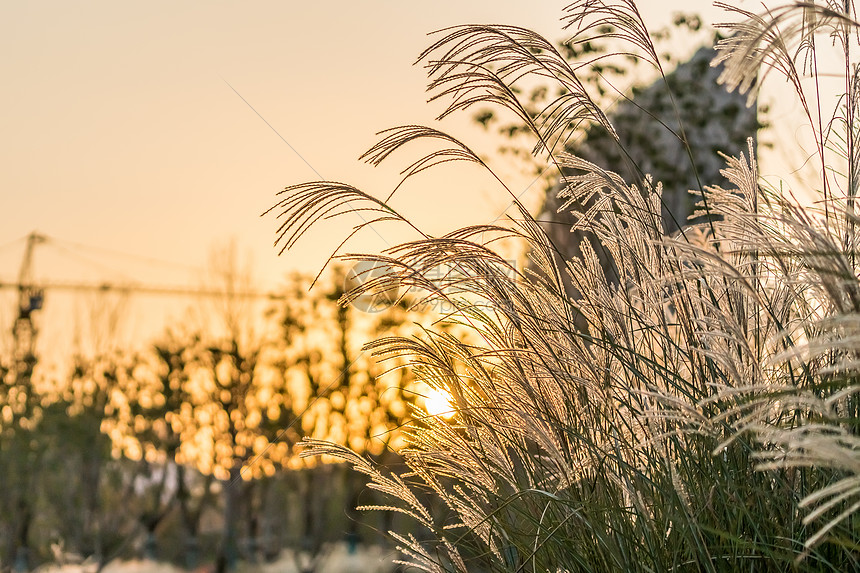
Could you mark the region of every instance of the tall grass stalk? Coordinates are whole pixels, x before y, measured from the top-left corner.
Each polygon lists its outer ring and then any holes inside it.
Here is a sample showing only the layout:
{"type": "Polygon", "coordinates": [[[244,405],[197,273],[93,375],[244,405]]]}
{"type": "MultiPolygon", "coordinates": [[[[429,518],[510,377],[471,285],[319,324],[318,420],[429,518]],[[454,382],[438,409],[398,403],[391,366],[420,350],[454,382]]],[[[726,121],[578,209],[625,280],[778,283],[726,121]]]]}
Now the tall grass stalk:
{"type": "MultiPolygon", "coordinates": [[[[512,26],[464,26],[448,29],[420,58],[428,65],[432,98],[449,101],[443,116],[479,104],[496,104],[514,112],[535,133],[535,153],[557,169],[566,206],[591,205],[575,223],[596,238],[580,245],[581,256],[556,266],[556,247],[522,205],[507,225],[466,227],[439,238],[426,234],[379,255],[361,255],[387,265],[388,275],[363,284],[343,300],[396,284],[456,309],[448,318],[472,332],[468,340],[431,327],[420,338],[382,338],[367,345],[380,358],[406,357],[420,380],[451,395],[454,417],[421,415],[409,432],[408,474],[389,474],[348,449],[313,440],[306,455],[329,454],[344,459],[371,478],[371,487],[391,495],[392,506],[425,526],[426,537],[395,536],[408,562],[426,571],[843,571],[860,569],[860,395],[860,286],[855,259],[858,73],[852,57],[858,43],[853,3],[818,1],[791,4],[757,14],[725,6],[743,18],[717,46],[726,86],[749,93],[751,103],[768,70],[784,74],[796,91],[816,140],[821,202],[806,208],[761,181],[754,148],[726,160],[727,189],[705,185],[699,192],[705,222],[668,237],[661,216],[661,185],[645,175],[633,182],[565,152],[565,144],[585,123],[615,129],[553,45],[533,32],[512,26]],[[842,45],[846,92],[830,123],[818,119],[816,41],[842,45]],[[561,95],[535,117],[518,100],[517,83],[532,75],[558,83],[561,95]],[[514,236],[529,244],[530,265],[514,270],[492,247],[492,237],[514,236]],[[442,500],[447,512],[439,516],[428,509],[427,492],[442,500]],[[562,277],[566,274],[579,295],[568,297],[562,277]]],[[[375,214],[370,220],[407,220],[382,201],[341,183],[319,182],[286,187],[285,198],[273,208],[285,220],[278,239],[289,245],[316,219],[357,209],[375,214]]],[[[624,45],[615,56],[633,53],[663,68],[633,0],[576,0],[564,12],[575,43],[605,35],[624,45]]],[[[453,159],[487,167],[466,145],[434,129],[407,126],[387,131],[368,159],[376,163],[414,140],[432,138],[443,147],[407,167],[406,178],[453,159]]]]}

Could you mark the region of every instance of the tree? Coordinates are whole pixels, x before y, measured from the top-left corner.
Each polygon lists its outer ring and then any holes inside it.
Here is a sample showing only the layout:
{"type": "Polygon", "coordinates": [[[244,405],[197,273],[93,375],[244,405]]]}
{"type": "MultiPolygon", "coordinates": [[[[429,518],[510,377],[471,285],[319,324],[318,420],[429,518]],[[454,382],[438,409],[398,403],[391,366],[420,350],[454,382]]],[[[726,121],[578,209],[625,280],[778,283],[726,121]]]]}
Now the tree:
{"type": "MultiPolygon", "coordinates": [[[[664,64],[676,67],[663,75],[649,62],[636,57],[624,58],[612,57],[617,52],[623,52],[623,46],[610,27],[598,27],[593,35],[581,41],[560,43],[557,49],[573,67],[593,100],[605,110],[613,128],[612,133],[597,123],[577,126],[565,140],[556,142],[559,147],[605,169],[615,171],[628,180],[639,180],[645,173],[661,184],[663,223],[666,233],[673,233],[691,222],[697,195],[704,184],[728,186],[729,182],[720,174],[725,164],[722,154],[733,155],[746,150],[748,137],[756,138],[763,124],[759,122],[757,106],[747,107],[746,95],[730,92],[717,82],[723,67],[709,65],[716,55],[710,34],[697,15],[676,13],[672,25],[650,34],[664,64]],[[673,56],[670,49],[679,45],[692,46],[701,45],[687,60],[673,56]]],[[[560,250],[559,263],[581,254],[579,244],[587,237],[609,273],[613,273],[602,247],[578,225],[576,213],[589,211],[593,204],[583,205],[561,193],[565,187],[554,171],[541,168],[536,174],[546,178],[542,204],[538,217],[552,242],[560,250]]],[[[474,119],[486,127],[495,123],[497,132],[511,142],[502,147],[502,153],[512,154],[536,166],[540,164],[519,142],[530,137],[530,129],[523,121],[498,122],[491,110],[483,110],[474,119]]],[[[523,98],[532,117],[541,117],[553,100],[551,90],[544,82],[523,98]]]]}
{"type": "Polygon", "coordinates": [[[12,351],[0,360],[0,456],[5,462],[2,467],[4,488],[0,500],[0,512],[7,518],[2,520],[4,545],[0,549],[0,562],[14,562],[18,569],[29,567],[31,549],[30,540],[32,526],[36,510],[32,490],[39,471],[39,451],[34,439],[42,416],[43,397],[36,385],[38,381],[36,367],[38,363],[35,346],[35,330],[29,308],[22,303],[14,327],[12,351]]]}
{"type": "Polygon", "coordinates": [[[131,372],[129,382],[115,398],[116,415],[102,425],[102,430],[112,438],[115,457],[123,456],[138,463],[135,478],[141,484],[137,514],[147,534],[148,553],[154,558],[155,531],[177,504],[185,533],[186,564],[191,568],[197,566],[199,528],[202,512],[212,500],[212,475],[200,476],[181,450],[183,439],[191,439],[194,429],[190,388],[191,365],[194,361],[193,351],[199,341],[194,336],[184,339],[177,335],[167,334],[162,340],[153,344],[148,351],[140,354],[131,372]]]}
{"type": "Polygon", "coordinates": [[[41,434],[45,442],[43,450],[51,471],[46,474],[39,495],[55,515],[57,536],[66,548],[94,561],[102,566],[118,556],[135,527],[133,512],[122,506],[130,498],[135,486],[127,460],[111,457],[111,438],[104,432],[105,424],[115,417],[115,396],[128,388],[135,357],[116,350],[87,357],[79,354],[74,357],[72,370],[58,400],[52,402],[46,411],[41,434]]]}
{"type": "MultiPolygon", "coordinates": [[[[305,436],[326,437],[381,457],[401,440],[397,430],[408,418],[416,399],[407,370],[398,370],[385,380],[373,357],[361,349],[361,340],[392,326],[393,314],[382,318],[338,302],[345,291],[343,270],[334,270],[310,294],[302,289],[309,277],[291,277],[279,307],[258,313],[237,296],[248,289],[234,253],[227,250],[219,281],[225,296],[199,311],[183,332],[174,331],[135,357],[121,377],[121,390],[112,394],[111,413],[101,429],[112,438],[114,457],[124,457],[136,464],[135,513],[152,547],[158,526],[178,507],[193,555],[202,511],[220,489],[223,529],[220,562],[224,569],[231,567],[240,555],[252,560],[260,548],[258,542],[272,527],[266,500],[276,477],[293,482],[303,493],[298,499],[300,544],[316,556],[324,543],[356,531],[352,521],[341,531],[330,526],[341,518],[342,508],[331,505],[332,490],[352,506],[362,485],[344,467],[321,466],[299,459],[296,444],[305,436]]],[[[407,316],[402,303],[393,312],[407,316]]]]}
{"type": "MultiPolygon", "coordinates": [[[[391,307],[390,312],[368,313],[366,306],[349,304],[343,298],[347,291],[348,273],[341,267],[335,267],[323,276],[309,292],[306,287],[311,278],[296,273],[290,277],[280,320],[283,333],[282,360],[277,364],[284,372],[294,396],[300,427],[299,435],[335,441],[382,459],[388,459],[403,443],[401,428],[411,418],[413,406],[420,398],[415,391],[410,371],[391,364],[389,375],[383,375],[385,369],[362,343],[370,337],[397,331],[405,334],[408,318],[416,316],[401,302],[391,307]]],[[[301,497],[302,548],[310,555],[318,555],[324,543],[348,537],[357,538],[359,518],[352,510],[364,484],[343,466],[333,467],[330,462],[318,467],[313,459],[300,462],[310,466],[297,474],[301,497]],[[335,529],[332,524],[342,521],[340,515],[345,502],[349,520],[345,530],[335,529]]]]}

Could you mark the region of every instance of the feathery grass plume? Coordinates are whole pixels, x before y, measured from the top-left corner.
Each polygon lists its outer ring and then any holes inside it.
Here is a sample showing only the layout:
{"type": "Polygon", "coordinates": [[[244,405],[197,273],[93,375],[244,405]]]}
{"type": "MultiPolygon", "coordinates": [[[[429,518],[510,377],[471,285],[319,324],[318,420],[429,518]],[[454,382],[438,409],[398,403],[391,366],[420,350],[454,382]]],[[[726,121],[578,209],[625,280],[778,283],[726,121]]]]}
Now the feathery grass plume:
{"type": "Polygon", "coordinates": [[[575,29],[575,35],[568,41],[574,43],[592,42],[600,38],[616,38],[637,51],[626,54],[642,59],[662,72],[662,66],[651,37],[633,0],[606,1],[602,0],[577,0],[565,8],[566,29],[575,29]]]}
{"type": "MultiPolygon", "coordinates": [[[[392,509],[411,515],[425,530],[423,537],[393,534],[408,563],[423,571],[843,571],[860,569],[860,443],[858,431],[860,281],[855,264],[854,163],[856,89],[848,89],[845,119],[817,132],[824,166],[839,129],[850,168],[842,179],[835,169],[821,183],[827,211],[803,207],[761,182],[754,150],[726,160],[727,188],[704,186],[701,195],[708,222],[668,237],[661,211],[661,185],[646,176],[635,182],[557,149],[571,125],[584,120],[613,128],[577,83],[575,71],[537,34],[509,26],[464,26],[451,29],[423,55],[442,54],[430,61],[431,91],[453,100],[443,116],[478,102],[495,103],[521,114],[538,141],[535,150],[560,170],[560,196],[569,208],[588,203],[573,227],[587,229],[612,262],[610,278],[589,239],[582,242],[580,254],[559,268],[553,243],[521,205],[507,226],[477,226],[401,244],[380,255],[359,255],[382,264],[387,274],[357,286],[343,301],[397,284],[452,309],[445,319],[472,333],[468,341],[432,324],[413,338],[383,338],[366,347],[381,359],[406,358],[421,381],[450,395],[453,418],[416,411],[404,457],[410,472],[392,476],[344,447],[313,441],[303,455],[329,454],[343,459],[371,478],[371,487],[392,495],[392,509]],[[531,74],[557,79],[569,91],[536,118],[524,112],[511,85],[531,74]],[[529,245],[530,267],[515,270],[481,238],[485,232],[515,237],[529,245]],[[447,511],[434,516],[423,499],[429,492],[447,511]],[[574,299],[565,294],[565,275],[579,293],[574,299]]],[[[727,82],[751,90],[754,74],[745,53],[792,76],[797,56],[785,48],[797,34],[814,50],[811,34],[834,22],[845,43],[855,42],[853,16],[843,7],[802,3],[749,18],[721,48],[727,82]],[[802,26],[781,37],[783,22],[794,22],[795,12],[805,14],[802,26]]],[[[288,187],[278,239],[290,247],[312,222],[359,200],[378,218],[409,222],[380,201],[349,186],[323,182],[288,187]]],[[[567,9],[573,29],[597,16],[611,20],[613,37],[624,39],[660,65],[634,3],[579,0],[567,9]]],[[[407,126],[388,133],[366,157],[376,163],[415,138],[433,137],[453,146],[413,162],[404,172],[407,178],[448,160],[465,159],[487,168],[468,148],[430,128],[407,126]]],[[[846,59],[846,85],[854,86],[855,70],[850,57],[846,59]]]]}
{"type": "Polygon", "coordinates": [[[572,67],[558,52],[553,44],[532,31],[514,26],[496,25],[463,25],[443,30],[446,34],[421,54],[419,61],[426,61],[430,80],[428,91],[434,92],[430,100],[450,98],[451,102],[438,118],[441,119],[454,112],[478,104],[498,105],[511,111],[536,135],[534,154],[546,152],[551,160],[556,146],[563,146],[584,121],[600,124],[613,136],[614,130],[607,117],[591,98],[572,67]],[[526,77],[538,77],[555,81],[563,94],[550,103],[534,118],[517,96],[516,83],[526,77]]]}
{"type": "MultiPolygon", "coordinates": [[[[772,70],[783,75],[793,88],[804,110],[809,126],[814,134],[821,171],[826,220],[830,221],[829,202],[833,200],[828,173],[832,167],[827,162],[827,133],[830,129],[823,124],[820,95],[820,74],[816,46],[816,36],[829,35],[833,44],[840,43],[844,54],[845,98],[853,124],[853,108],[856,104],[856,95],[852,87],[856,66],[851,57],[851,47],[858,43],[856,14],[853,1],[816,0],[808,2],[797,2],[764,11],[760,15],[719,1],[716,5],[744,18],[743,22],[718,24],[717,28],[726,30],[730,35],[718,42],[716,48],[719,54],[713,64],[725,63],[720,79],[730,90],[737,89],[742,93],[748,93],[748,105],[754,100],[761,82],[772,70]],[[801,79],[804,74],[815,79],[813,88],[805,89],[801,79]]],[[[848,134],[853,134],[853,125],[848,128],[848,134]]]]}

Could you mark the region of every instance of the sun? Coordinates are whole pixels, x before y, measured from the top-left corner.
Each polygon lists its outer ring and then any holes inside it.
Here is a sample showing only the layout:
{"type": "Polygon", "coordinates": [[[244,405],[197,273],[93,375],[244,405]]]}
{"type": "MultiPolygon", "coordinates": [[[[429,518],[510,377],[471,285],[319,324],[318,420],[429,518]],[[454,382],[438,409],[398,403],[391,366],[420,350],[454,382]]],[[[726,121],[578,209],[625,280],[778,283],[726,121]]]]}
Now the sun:
{"type": "Polygon", "coordinates": [[[430,389],[427,393],[425,399],[425,411],[431,416],[436,416],[448,419],[452,418],[456,412],[452,403],[452,398],[448,393],[438,389],[430,389]]]}

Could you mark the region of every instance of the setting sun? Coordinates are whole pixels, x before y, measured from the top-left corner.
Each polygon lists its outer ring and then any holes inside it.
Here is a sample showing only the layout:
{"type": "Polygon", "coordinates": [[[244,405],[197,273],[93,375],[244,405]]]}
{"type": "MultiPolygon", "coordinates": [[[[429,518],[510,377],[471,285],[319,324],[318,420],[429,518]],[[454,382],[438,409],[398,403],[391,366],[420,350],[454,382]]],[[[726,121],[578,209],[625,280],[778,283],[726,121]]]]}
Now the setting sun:
{"type": "Polygon", "coordinates": [[[430,389],[427,393],[425,400],[425,411],[431,416],[439,416],[448,419],[452,418],[456,412],[451,402],[451,396],[447,393],[441,390],[435,389],[430,389]]]}

